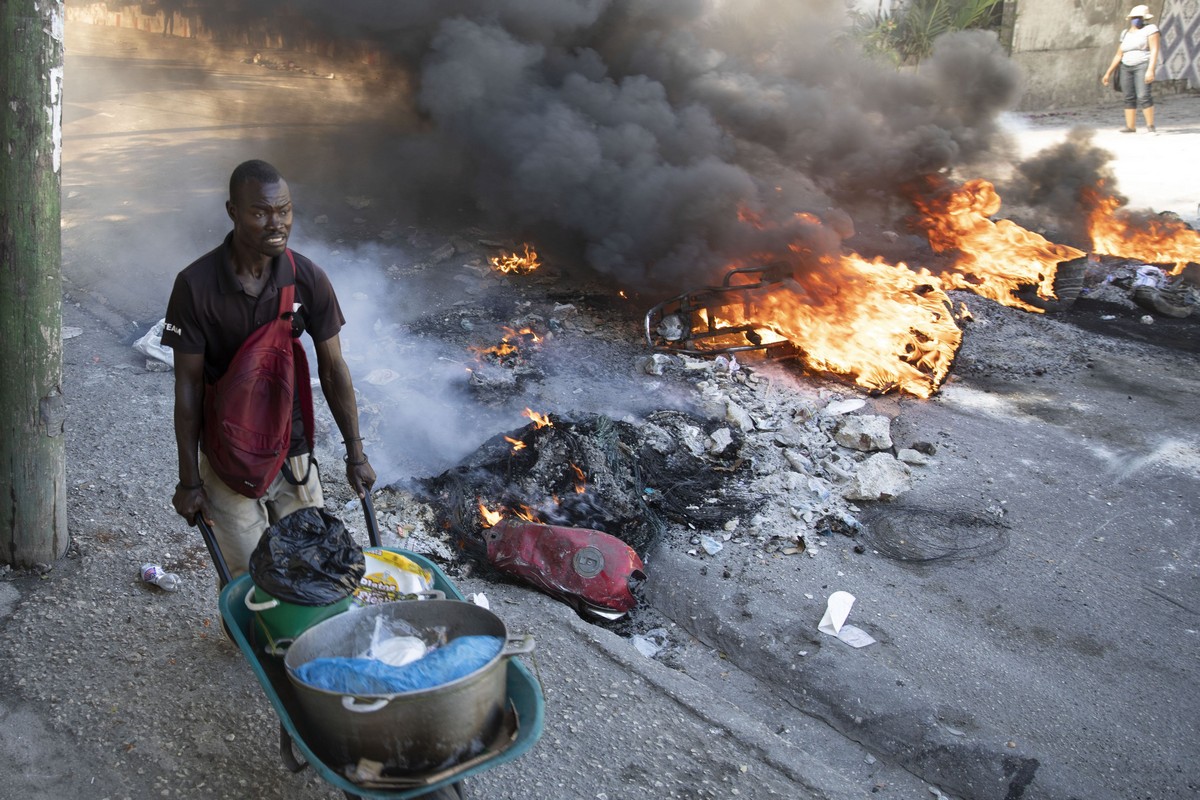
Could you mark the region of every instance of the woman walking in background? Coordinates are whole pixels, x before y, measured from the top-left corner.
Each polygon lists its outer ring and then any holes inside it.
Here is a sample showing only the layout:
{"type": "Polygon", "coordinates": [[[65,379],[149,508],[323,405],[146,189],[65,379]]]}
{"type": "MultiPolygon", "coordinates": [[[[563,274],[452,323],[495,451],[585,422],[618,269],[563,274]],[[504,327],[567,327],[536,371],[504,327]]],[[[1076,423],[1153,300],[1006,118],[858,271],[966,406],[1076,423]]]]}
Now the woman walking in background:
{"type": "Polygon", "coordinates": [[[1151,86],[1158,63],[1160,34],[1156,26],[1147,22],[1153,16],[1145,4],[1134,6],[1127,16],[1130,24],[1122,33],[1116,53],[1101,81],[1106,87],[1117,70],[1118,86],[1124,92],[1125,126],[1121,132],[1128,133],[1136,132],[1136,110],[1141,108],[1148,133],[1156,133],[1153,100],[1151,86]]]}

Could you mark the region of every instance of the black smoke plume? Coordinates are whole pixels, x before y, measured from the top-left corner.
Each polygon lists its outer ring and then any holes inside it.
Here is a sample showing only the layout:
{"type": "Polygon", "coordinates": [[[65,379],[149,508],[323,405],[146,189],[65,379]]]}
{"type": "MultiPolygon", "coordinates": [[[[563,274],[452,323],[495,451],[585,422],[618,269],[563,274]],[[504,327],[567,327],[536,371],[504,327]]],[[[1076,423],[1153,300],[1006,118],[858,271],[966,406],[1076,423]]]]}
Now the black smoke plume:
{"type": "Polygon", "coordinates": [[[844,34],[844,3],[813,0],[461,0],[394,3],[377,0],[234,4],[228,1],[213,9],[211,28],[245,31],[251,10],[266,22],[290,25],[294,37],[333,37],[376,43],[408,74],[423,132],[369,156],[401,186],[465,196],[494,221],[522,233],[552,232],[575,243],[587,264],[628,288],[674,291],[712,280],[730,265],[789,257],[799,269],[839,246],[857,223],[885,222],[904,201],[897,188],[922,175],[951,170],[988,154],[1002,137],[996,120],[1016,99],[1020,78],[991,33],[974,31],[945,36],[916,73],[871,62],[844,34]]]}

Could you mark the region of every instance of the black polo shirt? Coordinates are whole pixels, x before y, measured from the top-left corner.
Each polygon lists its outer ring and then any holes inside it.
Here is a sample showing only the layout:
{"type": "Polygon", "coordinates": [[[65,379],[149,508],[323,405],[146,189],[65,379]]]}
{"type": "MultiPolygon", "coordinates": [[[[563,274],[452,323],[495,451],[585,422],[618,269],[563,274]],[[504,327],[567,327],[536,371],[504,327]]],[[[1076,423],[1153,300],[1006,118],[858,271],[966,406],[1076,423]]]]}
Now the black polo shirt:
{"type": "MultiPolygon", "coordinates": [[[[309,259],[293,251],[296,266],[294,278],[291,264],[284,254],[273,259],[267,283],[257,298],[246,294],[236,277],[231,257],[231,232],[220,245],[178,273],[167,308],[162,344],[181,353],[204,354],[205,380],[212,384],[225,373],[238,349],[254,330],[275,319],[279,315],[280,287],[295,283],[294,302],[301,304],[298,313],[314,342],[322,342],[338,334],[346,322],[327,274],[309,259]]],[[[293,423],[290,456],[308,451],[298,401],[293,406],[293,423]]]]}

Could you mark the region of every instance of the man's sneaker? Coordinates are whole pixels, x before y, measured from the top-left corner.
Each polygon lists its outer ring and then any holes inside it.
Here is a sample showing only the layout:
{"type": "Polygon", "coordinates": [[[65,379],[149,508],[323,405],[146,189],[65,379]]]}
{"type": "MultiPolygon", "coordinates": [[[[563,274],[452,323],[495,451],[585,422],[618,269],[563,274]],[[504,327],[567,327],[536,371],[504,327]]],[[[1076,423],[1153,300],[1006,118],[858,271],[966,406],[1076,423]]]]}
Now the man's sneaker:
{"type": "Polygon", "coordinates": [[[1147,132],[1153,134],[1157,133],[1155,125],[1151,125],[1147,127],[1147,132]]]}
{"type": "Polygon", "coordinates": [[[1120,130],[1121,133],[1132,133],[1136,132],[1136,128],[1126,127],[1125,127],[1121,129],[1120,130]]]}

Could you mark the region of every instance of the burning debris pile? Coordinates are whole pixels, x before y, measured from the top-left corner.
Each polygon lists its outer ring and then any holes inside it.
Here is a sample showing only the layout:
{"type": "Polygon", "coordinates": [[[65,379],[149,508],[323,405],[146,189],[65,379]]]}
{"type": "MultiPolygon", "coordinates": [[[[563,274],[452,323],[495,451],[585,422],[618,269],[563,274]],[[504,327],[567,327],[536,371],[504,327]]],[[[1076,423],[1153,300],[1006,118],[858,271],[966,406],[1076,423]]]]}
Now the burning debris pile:
{"type": "Polygon", "coordinates": [[[469,551],[484,543],[486,530],[507,517],[555,525],[584,528],[611,533],[645,556],[664,528],[664,519],[692,527],[710,527],[731,509],[748,509],[756,499],[741,495],[727,477],[747,465],[738,458],[740,439],[727,431],[713,439],[713,431],[723,426],[679,412],[660,411],[638,424],[588,414],[572,420],[526,411],[533,421],[522,429],[490,439],[460,465],[424,483],[443,513],[443,523],[469,551]]]}
{"type": "MultiPolygon", "coordinates": [[[[730,269],[721,285],[686,293],[653,307],[645,317],[645,339],[654,349],[700,355],[758,350],[771,357],[797,359],[806,369],[843,375],[875,394],[897,390],[921,397],[931,397],[945,380],[963,338],[957,320],[971,317],[964,302],[955,313],[948,292],[962,289],[1005,305],[1035,313],[1068,308],[1097,281],[1095,267],[1101,257],[1067,245],[1056,244],[1008,219],[992,219],[1001,208],[1001,197],[989,181],[973,180],[957,185],[930,176],[911,189],[911,227],[925,234],[938,271],[848,253],[820,257],[821,269],[794,266],[785,261],[760,268],[741,266],[730,269]]],[[[1197,299],[1182,273],[1186,265],[1200,260],[1200,235],[1178,219],[1117,213],[1119,201],[1097,189],[1083,194],[1092,208],[1090,228],[1094,254],[1109,254],[1119,261],[1142,259],[1132,280],[1110,273],[1099,276],[1102,282],[1131,287],[1131,301],[1155,313],[1178,318],[1188,316],[1197,299]]],[[[794,245],[796,256],[812,258],[794,245]]]]}
{"type": "Polygon", "coordinates": [[[824,547],[860,533],[858,502],[893,499],[910,489],[914,470],[929,462],[938,449],[930,442],[895,443],[889,418],[861,413],[867,402],[800,385],[783,372],[757,371],[723,355],[707,361],[684,355],[656,354],[631,360],[629,369],[650,387],[668,381],[696,392],[695,411],[661,410],[619,420],[598,414],[558,415],[525,410],[527,425],[492,437],[453,468],[408,487],[391,486],[378,501],[385,530],[400,530],[402,546],[453,561],[462,553],[485,574],[514,576],[572,604],[589,616],[612,619],[633,608],[633,595],[589,594],[566,579],[580,579],[575,554],[591,545],[605,553],[601,563],[611,565],[621,551],[602,548],[597,534],[626,543],[630,554],[618,560],[634,586],[642,571],[652,572],[655,545],[681,546],[698,558],[712,557],[728,546],[779,557],[817,557],[824,547]],[[568,553],[570,557],[547,557],[546,548],[568,553]]]}

